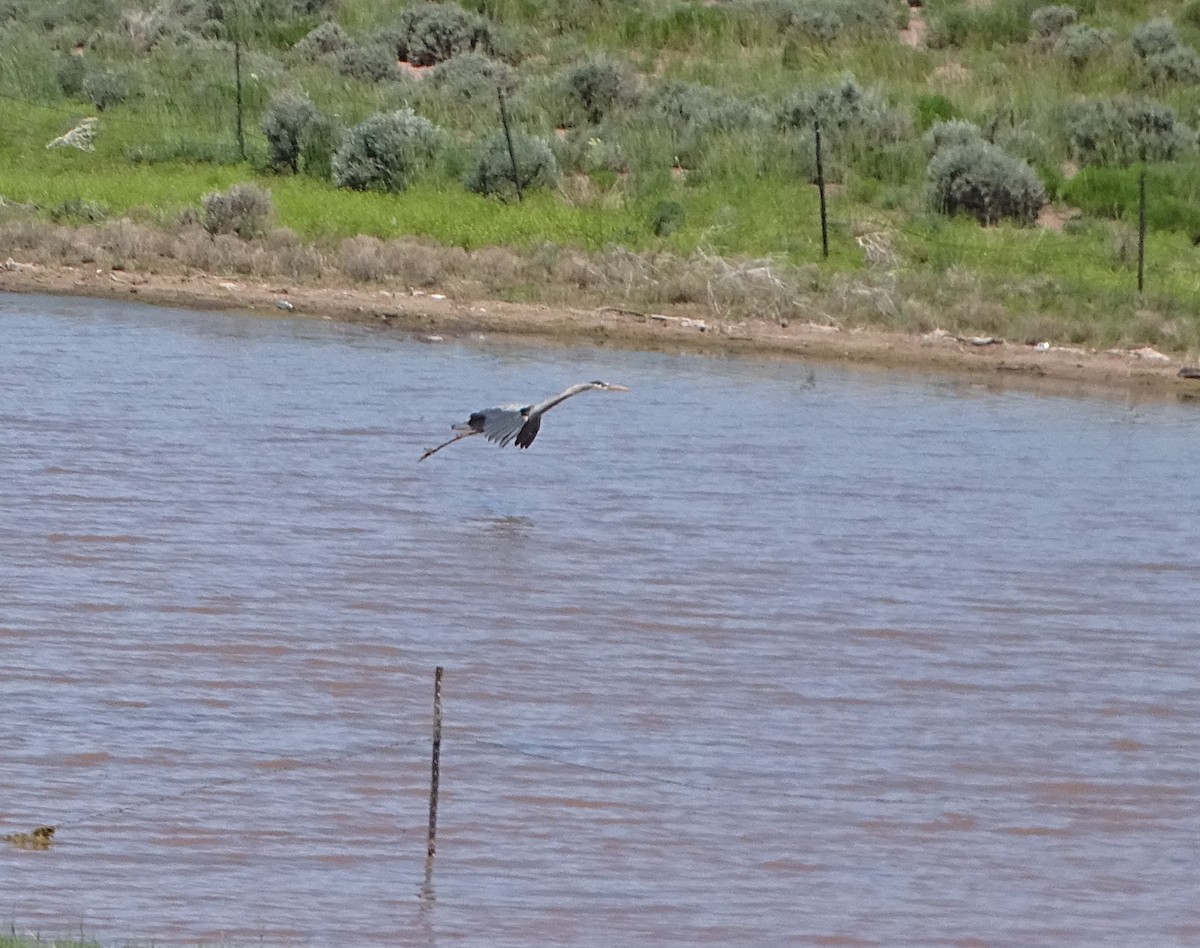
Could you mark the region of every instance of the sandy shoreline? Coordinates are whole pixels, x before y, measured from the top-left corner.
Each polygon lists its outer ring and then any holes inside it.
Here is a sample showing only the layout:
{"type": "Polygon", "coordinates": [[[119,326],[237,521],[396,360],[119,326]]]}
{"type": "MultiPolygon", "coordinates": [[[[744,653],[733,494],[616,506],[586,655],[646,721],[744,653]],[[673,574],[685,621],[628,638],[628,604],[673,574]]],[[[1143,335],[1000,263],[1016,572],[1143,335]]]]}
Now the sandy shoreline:
{"type": "Polygon", "coordinates": [[[922,336],[871,330],[846,330],[808,324],[782,327],[765,321],[726,322],[636,312],[619,308],[572,309],[533,304],[457,300],[434,293],[423,294],[357,286],[308,286],[208,275],[145,274],[74,267],[17,266],[0,266],[0,291],[126,299],[154,305],[295,315],[388,326],[400,331],[445,337],[478,332],[536,337],[561,342],[715,353],[740,353],[964,376],[978,382],[1066,394],[1106,394],[1147,399],[1200,398],[1200,380],[1178,375],[1185,363],[1176,356],[1148,350],[1099,351],[1062,347],[1040,348],[998,340],[984,345],[938,332],[922,336]]]}

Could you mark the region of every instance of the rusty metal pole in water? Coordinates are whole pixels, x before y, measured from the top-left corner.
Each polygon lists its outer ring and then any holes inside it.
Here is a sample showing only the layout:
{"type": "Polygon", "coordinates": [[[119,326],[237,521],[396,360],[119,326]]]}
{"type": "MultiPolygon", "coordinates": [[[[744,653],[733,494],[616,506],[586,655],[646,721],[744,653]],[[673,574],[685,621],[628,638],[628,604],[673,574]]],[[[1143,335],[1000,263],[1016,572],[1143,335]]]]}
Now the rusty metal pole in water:
{"type": "Polygon", "coordinates": [[[430,865],[436,850],[436,830],[440,767],[440,754],[442,723],[441,689],[443,674],[443,666],[437,666],[435,672],[434,706],[431,773],[427,845],[427,867],[430,865]]]}

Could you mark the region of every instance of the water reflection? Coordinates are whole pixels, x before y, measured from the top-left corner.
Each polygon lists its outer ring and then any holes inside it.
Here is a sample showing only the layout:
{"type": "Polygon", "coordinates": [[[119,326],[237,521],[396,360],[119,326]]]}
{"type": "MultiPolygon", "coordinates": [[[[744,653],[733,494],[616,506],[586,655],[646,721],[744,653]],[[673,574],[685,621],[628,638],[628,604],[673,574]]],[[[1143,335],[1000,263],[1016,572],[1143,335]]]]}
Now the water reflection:
{"type": "Polygon", "coordinates": [[[503,344],[423,345],[383,332],[316,322],[128,309],[101,302],[0,298],[5,370],[0,376],[0,832],[60,825],[48,852],[0,851],[0,917],[40,931],[170,943],[385,944],[455,940],[489,945],[666,943],[1187,944],[1200,937],[1194,850],[1200,694],[1188,661],[1200,564],[1193,531],[1195,413],[1186,406],[1074,400],[896,376],[853,374],[795,364],[503,344]],[[449,416],[596,377],[620,378],[635,390],[620,401],[574,399],[526,452],[470,442],[416,465],[449,416]],[[430,675],[447,666],[438,861],[422,881],[429,768],[430,675]]]}

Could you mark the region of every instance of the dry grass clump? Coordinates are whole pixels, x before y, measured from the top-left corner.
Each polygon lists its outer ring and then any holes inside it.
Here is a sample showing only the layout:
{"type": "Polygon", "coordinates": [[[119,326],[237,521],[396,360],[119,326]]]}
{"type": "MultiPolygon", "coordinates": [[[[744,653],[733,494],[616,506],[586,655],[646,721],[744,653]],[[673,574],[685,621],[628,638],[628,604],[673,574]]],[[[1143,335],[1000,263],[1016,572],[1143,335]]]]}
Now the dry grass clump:
{"type": "Polygon", "coordinates": [[[111,261],[109,265],[130,268],[156,269],[160,261],[173,257],[174,241],[171,235],[158,228],[121,219],[104,223],[89,229],[95,233],[95,247],[111,261]]]}
{"type": "Polygon", "coordinates": [[[595,279],[590,285],[609,296],[616,295],[629,306],[691,306],[714,317],[731,319],[760,318],[782,323],[808,314],[812,311],[811,290],[814,268],[791,266],[767,259],[732,261],[702,252],[683,257],[670,254],[640,255],[617,249],[606,252],[592,261],[595,279]]]}
{"type": "Polygon", "coordinates": [[[470,253],[467,261],[470,274],[494,292],[519,284],[527,282],[529,278],[529,263],[513,251],[499,247],[483,247],[470,253]]]}
{"type": "Polygon", "coordinates": [[[356,282],[383,282],[391,275],[383,259],[382,251],[383,243],[379,238],[367,235],[360,235],[342,240],[335,255],[335,265],[340,272],[356,282]]]}
{"type": "Polygon", "coordinates": [[[412,240],[384,241],[376,237],[362,235],[342,240],[334,255],[334,267],[353,282],[381,283],[395,281],[414,288],[429,288],[443,285],[457,275],[465,274],[471,270],[467,253],[460,248],[437,247],[412,240]]]}

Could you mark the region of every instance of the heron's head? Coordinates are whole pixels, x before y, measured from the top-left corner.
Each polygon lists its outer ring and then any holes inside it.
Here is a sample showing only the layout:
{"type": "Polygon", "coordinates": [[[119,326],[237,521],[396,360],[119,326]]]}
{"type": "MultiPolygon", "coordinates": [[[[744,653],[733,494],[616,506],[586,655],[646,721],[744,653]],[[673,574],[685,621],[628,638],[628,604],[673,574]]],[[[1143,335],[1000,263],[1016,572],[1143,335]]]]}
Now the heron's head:
{"type": "Polygon", "coordinates": [[[590,383],[595,390],[625,392],[630,391],[629,387],[613,383],[608,383],[597,380],[590,383]]]}

